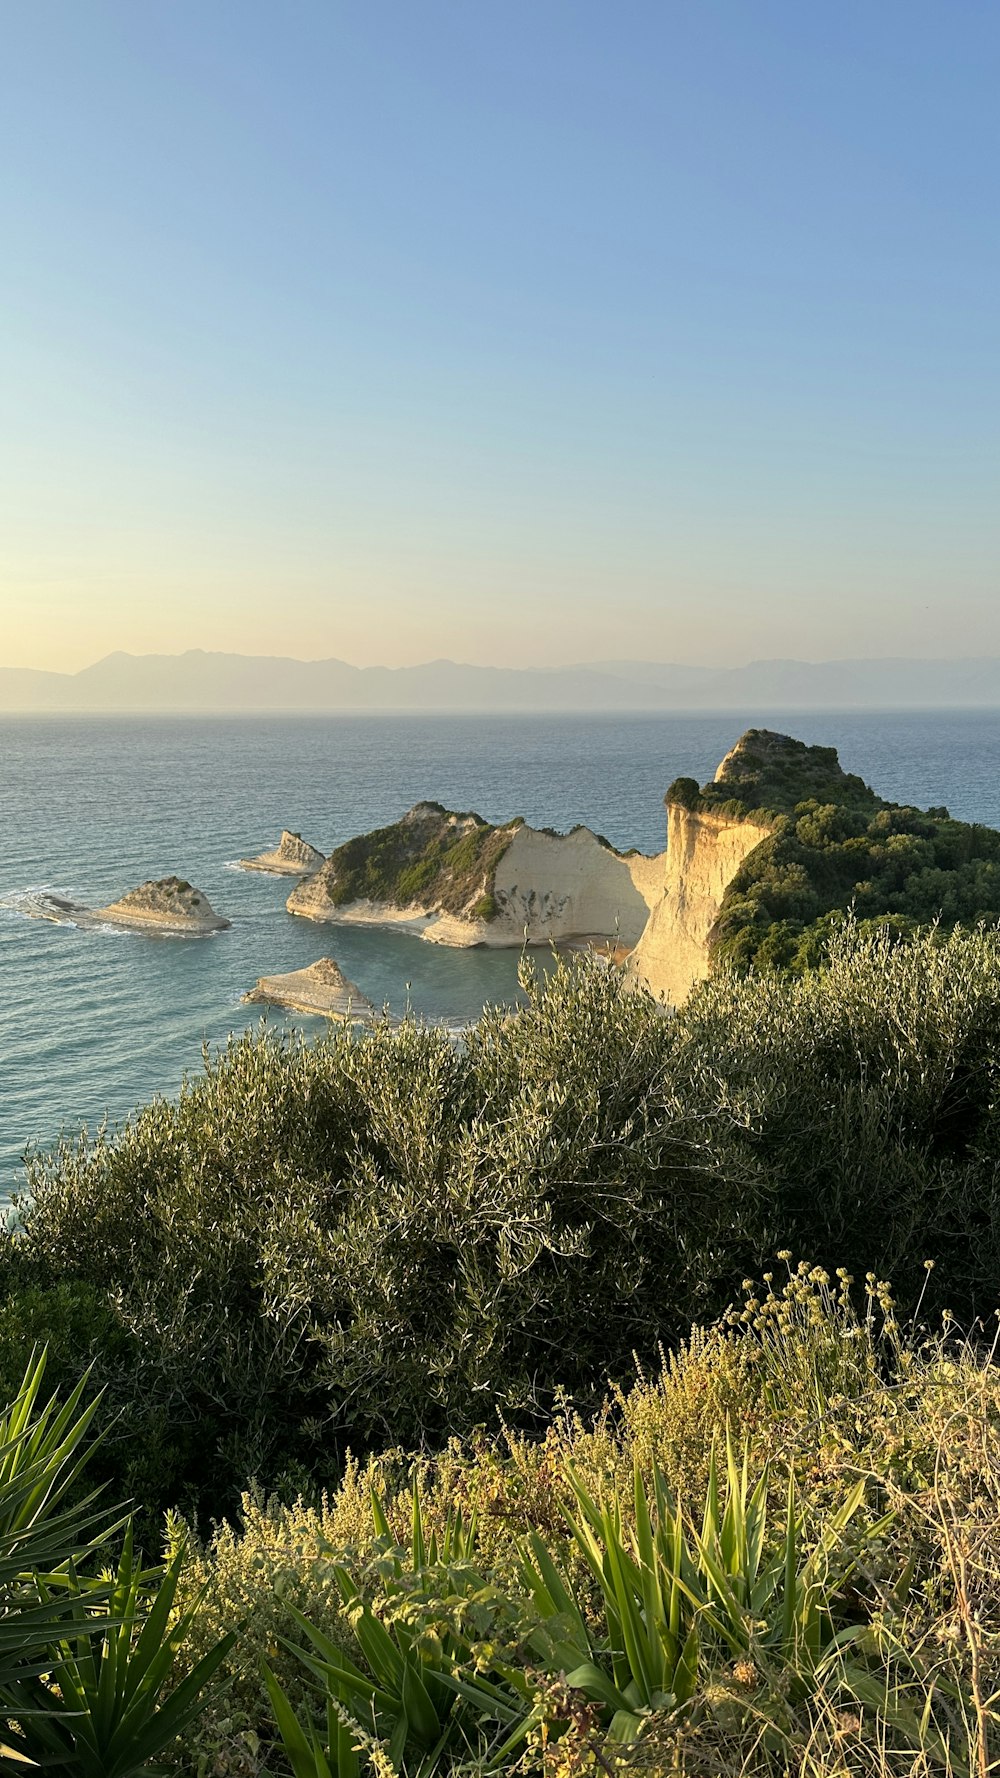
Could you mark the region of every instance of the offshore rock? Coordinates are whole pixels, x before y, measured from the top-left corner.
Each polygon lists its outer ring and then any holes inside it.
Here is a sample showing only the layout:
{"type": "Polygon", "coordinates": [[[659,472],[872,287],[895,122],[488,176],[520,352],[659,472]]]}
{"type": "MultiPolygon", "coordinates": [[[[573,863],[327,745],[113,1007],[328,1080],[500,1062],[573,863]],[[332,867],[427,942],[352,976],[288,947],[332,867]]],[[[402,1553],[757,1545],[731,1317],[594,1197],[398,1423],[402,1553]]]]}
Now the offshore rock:
{"type": "Polygon", "coordinates": [[[229,920],[217,914],[204,894],[182,878],[171,876],[146,882],[105,907],[92,910],[56,896],[43,896],[31,911],[40,917],[81,926],[108,925],[166,935],[207,935],[230,927],[229,920]]]}
{"type": "Polygon", "coordinates": [[[240,868],[282,875],[307,876],[319,871],[325,862],[325,856],[303,839],[299,833],[283,829],[278,847],[253,857],[239,860],[240,868]]]}
{"type": "Polygon", "coordinates": [[[262,978],[242,999],[247,1003],[268,1003],[309,1014],[323,1016],[353,1023],[371,1023],[375,1015],[373,1006],[355,985],[346,978],[333,958],[325,957],[305,969],[262,978]]]}

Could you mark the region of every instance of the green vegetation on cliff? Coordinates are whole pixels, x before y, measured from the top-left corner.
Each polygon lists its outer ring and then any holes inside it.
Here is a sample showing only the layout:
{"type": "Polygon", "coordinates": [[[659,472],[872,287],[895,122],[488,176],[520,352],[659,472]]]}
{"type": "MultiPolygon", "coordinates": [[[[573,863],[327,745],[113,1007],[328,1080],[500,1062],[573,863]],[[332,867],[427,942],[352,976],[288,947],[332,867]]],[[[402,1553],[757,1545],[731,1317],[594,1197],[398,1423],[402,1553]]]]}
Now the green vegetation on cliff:
{"type": "Polygon", "coordinates": [[[842,772],[834,748],[814,747],[767,731],[750,730],[723,763],[717,780],[701,788],[691,779],[676,780],[666,799],[694,811],[752,820],[771,828],[771,835],[753,850],[727,888],[712,941],[714,963],[803,971],[824,961],[838,916],[850,908],[861,922],[878,922],[900,937],[937,921],[944,928],[1000,921],[1000,832],[952,819],[943,807],[923,811],[886,802],[854,775],[842,772]]]}
{"type": "Polygon", "coordinates": [[[719,766],[715,780],[700,788],[692,778],[677,779],[667,792],[667,802],[680,802],[689,808],[766,821],[792,811],[803,801],[831,802],[866,813],[887,806],[858,775],[844,773],[834,747],[812,746],[774,731],[748,729],[719,766]]]}
{"type": "Polygon", "coordinates": [[[486,920],[496,917],[497,907],[493,895],[493,876],[520,822],[516,820],[496,828],[474,813],[455,814],[436,803],[421,803],[396,823],[354,838],[334,850],[315,880],[335,907],[363,900],[403,907],[411,905],[486,920]]]}

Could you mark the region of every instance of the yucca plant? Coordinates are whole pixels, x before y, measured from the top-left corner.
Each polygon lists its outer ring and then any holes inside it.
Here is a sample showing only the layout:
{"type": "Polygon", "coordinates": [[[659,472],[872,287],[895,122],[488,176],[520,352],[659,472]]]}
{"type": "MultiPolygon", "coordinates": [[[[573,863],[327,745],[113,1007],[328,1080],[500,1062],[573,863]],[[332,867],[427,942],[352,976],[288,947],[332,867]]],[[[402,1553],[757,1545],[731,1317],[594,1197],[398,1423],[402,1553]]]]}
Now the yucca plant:
{"type": "Polygon", "coordinates": [[[444,1758],[485,1762],[521,1737],[516,1733],[531,1708],[529,1700],[512,1688],[475,1672],[471,1660],[463,1667],[462,1654],[450,1635],[422,1637],[397,1621],[387,1629],[364,1602],[344,1569],[337,1576],[367,1672],[352,1660],[293,1607],[289,1608],[309,1646],[288,1645],[323,1685],[328,1729],[325,1746],[314,1731],[291,1730],[291,1708],[267,1667],[264,1674],[285,1752],[318,1761],[308,1771],[324,1778],[326,1767],[340,1778],[353,1778],[358,1743],[381,1743],[394,1770],[412,1775],[433,1772],[444,1758]]]}
{"type": "Polygon", "coordinates": [[[793,1475],[788,1478],[783,1521],[775,1528],[780,1535],[768,1539],[768,1471],[751,1486],[746,1452],[738,1463],[731,1438],[727,1435],[725,1498],[721,1493],[717,1451],[712,1452],[701,1530],[694,1533],[696,1582],[692,1596],[706,1625],[716,1633],[734,1661],[746,1660],[760,1667],[779,1665],[785,1679],[785,1692],[793,1699],[804,1694],[865,1632],[864,1622],[837,1626],[834,1607],[857,1568],[861,1546],[887,1527],[891,1515],[868,1528],[851,1552],[844,1537],[865,1497],[865,1480],[859,1479],[838,1507],[824,1515],[817,1539],[806,1548],[793,1475]]]}
{"type": "Polygon", "coordinates": [[[303,1726],[274,1676],[265,1664],[263,1674],[281,1747],[295,1778],[357,1778],[360,1769],[359,1750],[365,1740],[360,1729],[345,1709],[339,1714],[332,1687],[327,1693],[325,1739],[313,1725],[303,1726]]]}
{"type": "Polygon", "coordinates": [[[442,1564],[472,1561],[476,1551],[478,1536],[478,1519],[474,1511],[466,1518],[460,1508],[448,1510],[440,1536],[433,1528],[429,1535],[425,1531],[418,1476],[414,1474],[411,1490],[410,1538],[408,1548],[401,1548],[395,1544],[382,1500],[374,1487],[369,1490],[369,1503],[376,1535],[387,1547],[396,1573],[401,1577],[405,1566],[413,1573],[442,1564]]]}
{"type": "MultiPolygon", "coordinates": [[[[728,1437],[724,1486],[714,1450],[699,1529],[689,1523],[655,1466],[649,1491],[636,1464],[633,1482],[634,1525],[625,1531],[621,1500],[595,1501],[571,1466],[568,1474],[573,1501],[564,1508],[572,1537],[598,1590],[606,1633],[598,1639],[590,1630],[571,1584],[536,1533],[526,1540],[521,1572],[541,1618],[561,1627],[545,1659],[544,1643],[536,1639],[535,1649],[548,1668],[610,1712],[608,1731],[612,1740],[634,1740],[650,1713],[680,1708],[694,1698],[705,1659],[739,1664],[748,1684],[782,1676],[774,1695],[794,1702],[828,1676],[851,1688],[843,1651],[863,1635],[864,1625],[837,1626],[835,1603],[858,1565],[858,1552],[845,1549],[845,1534],[865,1495],[861,1481],[825,1520],[816,1543],[807,1548],[791,1478],[782,1521],[769,1525],[769,1477],[766,1470],[751,1485],[745,1453],[741,1464],[728,1437]]],[[[865,1535],[884,1528],[885,1519],[865,1535]]]]}
{"type": "Polygon", "coordinates": [[[489,1582],[473,1565],[476,1540],[475,1519],[465,1520],[460,1512],[450,1513],[440,1535],[425,1531],[418,1484],[414,1481],[409,1545],[393,1545],[384,1506],[374,1490],[369,1498],[376,1533],[387,1547],[378,1567],[389,1593],[417,1604],[407,1618],[401,1611],[386,1624],[372,1610],[347,1568],[340,1563],[333,1569],[364,1666],[349,1657],[294,1607],[288,1607],[305,1639],[305,1646],[285,1643],[320,1683],[325,1700],[326,1734],[300,1723],[271,1671],[265,1666],[264,1675],[281,1743],[296,1778],[356,1778],[359,1746],[380,1743],[394,1770],[412,1775],[434,1772],[443,1759],[498,1761],[520,1740],[531,1709],[531,1690],[522,1671],[497,1667],[493,1676],[477,1672],[470,1644],[451,1618],[434,1620],[433,1592],[444,1581],[452,1600],[489,1595],[489,1582]]]}
{"type": "Polygon", "coordinates": [[[564,1672],[567,1684],[610,1710],[610,1738],[626,1742],[637,1737],[649,1712],[671,1710],[689,1701],[697,1684],[700,1647],[696,1575],[681,1510],[670,1502],[661,1474],[654,1470],[652,1506],[637,1465],[633,1485],[635,1530],[626,1537],[619,1498],[608,1504],[595,1502],[571,1468],[568,1475],[579,1509],[566,1511],[572,1535],[599,1589],[607,1635],[597,1640],[590,1631],[573,1588],[536,1532],[526,1540],[521,1573],[542,1621],[557,1632],[547,1648],[543,1639],[534,1638],[534,1652],[551,1672],[564,1672]]]}
{"type": "MultiPolygon", "coordinates": [[[[23,1761],[76,1778],[132,1778],[168,1770],[154,1763],[205,1707],[204,1690],[236,1639],[232,1633],[224,1637],[191,1670],[184,1672],[180,1656],[197,1609],[197,1602],[174,1623],[170,1622],[185,1552],[179,1549],[165,1572],[146,1573],[134,1561],[132,1529],[129,1523],[117,1569],[101,1613],[96,1613],[90,1584],[81,1582],[71,1564],[63,1601],[69,1619],[50,1648],[46,1673],[10,1683],[5,1691],[7,1709],[16,1719],[7,1732],[8,1748],[0,1753],[0,1771],[24,1771],[23,1761]]],[[[39,1594],[45,1602],[51,1597],[47,1585],[39,1580],[39,1594]]]]}
{"type": "MultiPolygon", "coordinates": [[[[45,1670],[50,1643],[59,1635],[71,1607],[57,1579],[107,1540],[116,1528],[116,1515],[97,1506],[97,1490],[69,1505],[67,1501],[96,1442],[87,1438],[100,1399],[81,1405],[87,1380],[84,1376],[61,1405],[55,1396],[45,1402],[40,1396],[47,1357],[44,1350],[31,1356],[18,1396],[0,1414],[0,1714],[5,1687],[29,1673],[45,1670]],[[51,1577],[49,1588],[41,1590],[33,1577],[40,1573],[51,1577]]],[[[95,1604],[100,1591],[90,1582],[95,1604]]]]}

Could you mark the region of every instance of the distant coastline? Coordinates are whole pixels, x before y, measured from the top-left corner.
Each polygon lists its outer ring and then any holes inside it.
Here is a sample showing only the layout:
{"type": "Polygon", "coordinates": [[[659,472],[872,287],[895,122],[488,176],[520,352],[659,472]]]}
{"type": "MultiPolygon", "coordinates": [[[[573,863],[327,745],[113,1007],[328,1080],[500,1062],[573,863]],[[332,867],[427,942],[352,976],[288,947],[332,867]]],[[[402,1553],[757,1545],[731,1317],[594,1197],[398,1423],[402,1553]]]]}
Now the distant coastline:
{"type": "Polygon", "coordinates": [[[771,710],[1000,710],[1000,658],[930,660],[899,658],[813,662],[767,659],[731,669],[631,661],[607,661],[544,669],[485,667],[440,660],[404,668],[356,667],[336,659],[313,661],[190,650],[177,656],[113,654],[73,675],[0,666],[0,714],[275,714],[578,714],[750,713],[771,710]]]}

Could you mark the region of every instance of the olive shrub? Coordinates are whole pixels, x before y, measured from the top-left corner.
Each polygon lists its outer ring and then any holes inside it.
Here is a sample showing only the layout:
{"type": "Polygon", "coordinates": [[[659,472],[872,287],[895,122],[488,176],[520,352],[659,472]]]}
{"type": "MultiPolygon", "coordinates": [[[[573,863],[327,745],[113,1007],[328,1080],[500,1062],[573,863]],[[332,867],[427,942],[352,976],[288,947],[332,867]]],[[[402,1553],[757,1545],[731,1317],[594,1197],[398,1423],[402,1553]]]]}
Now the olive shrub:
{"type": "Polygon", "coordinates": [[[36,1339],[50,1304],[65,1347],[92,1316],[94,1375],[117,1413],[102,1458],[113,1478],[148,1509],[227,1510],[251,1476],[289,1489],[335,1482],[348,1447],[360,1453],[394,1443],[428,1447],[484,1424],[536,1425],[563,1390],[585,1405],[644,1358],[719,1312],[779,1247],[894,1279],[903,1302],[914,1300],[934,1258],[933,1287],[957,1314],[991,1312],[1000,1286],[996,1196],[1000,949],[995,932],[931,933],[906,946],[847,928],[834,941],[828,967],[798,981],[724,974],[704,985],[672,1020],[598,961],[558,962],[545,980],[525,972],[526,1006],[488,1011],[462,1045],[413,1022],[310,1044],[262,1031],[235,1038],[177,1098],[143,1107],[121,1128],[32,1159],[26,1195],[0,1251],[0,1368],[21,1362],[21,1305],[36,1339]]]}

